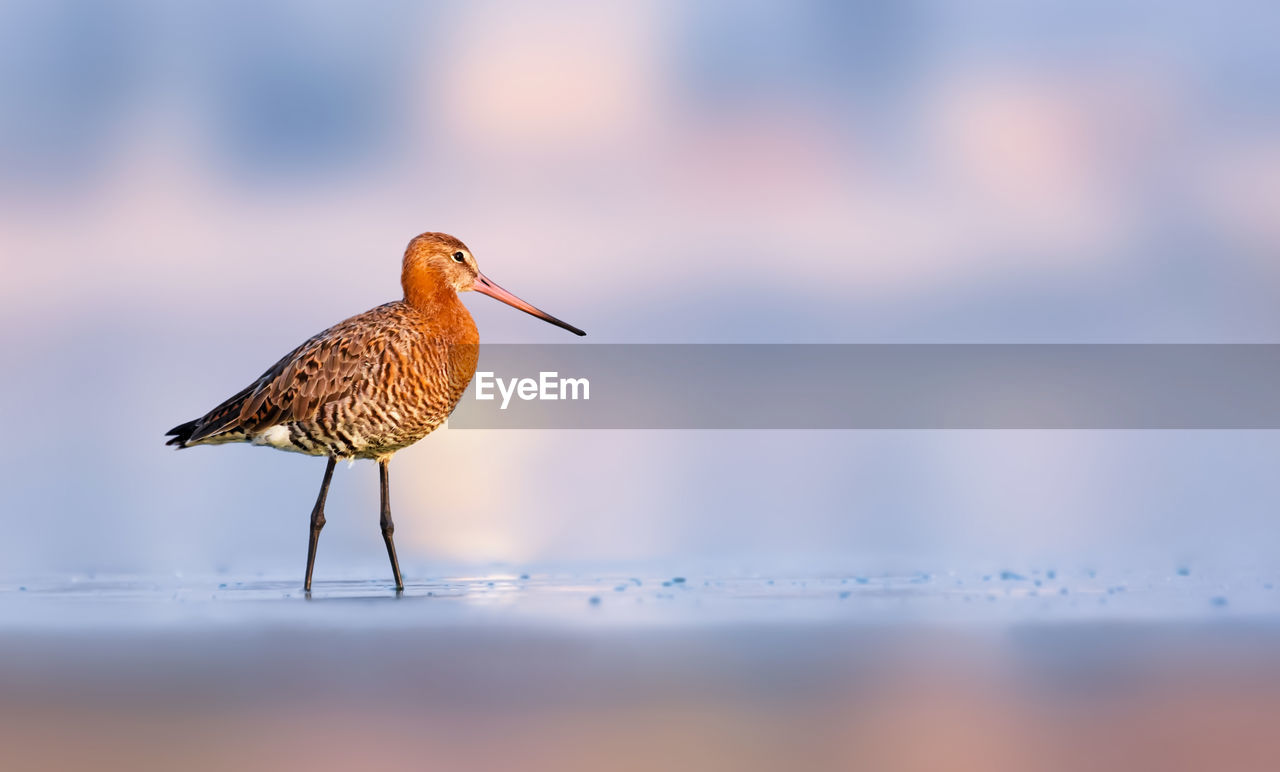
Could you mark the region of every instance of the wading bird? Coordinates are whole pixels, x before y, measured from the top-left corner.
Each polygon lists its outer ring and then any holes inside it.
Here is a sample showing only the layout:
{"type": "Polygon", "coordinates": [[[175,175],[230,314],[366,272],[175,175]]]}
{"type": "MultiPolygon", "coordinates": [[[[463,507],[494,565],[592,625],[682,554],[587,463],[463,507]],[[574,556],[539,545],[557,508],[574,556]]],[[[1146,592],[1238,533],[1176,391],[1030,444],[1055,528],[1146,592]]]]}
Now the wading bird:
{"type": "Polygon", "coordinates": [[[314,336],[282,358],[248,386],[200,418],[181,424],[168,432],[168,445],[184,447],[242,442],[328,458],[318,498],[312,511],[304,587],[309,593],[319,535],[325,523],[324,506],[335,465],[338,459],[372,459],[379,465],[381,495],[381,529],[398,591],[404,589],[393,540],[394,527],[390,510],[388,464],[395,452],[419,441],[445,421],[473,377],[477,362],[479,337],[476,325],[457,293],[476,290],[580,336],[585,333],[518,298],[481,274],[470,250],[460,240],[443,233],[424,233],[411,240],[404,254],[401,279],[405,297],[350,318],[314,336]]]}

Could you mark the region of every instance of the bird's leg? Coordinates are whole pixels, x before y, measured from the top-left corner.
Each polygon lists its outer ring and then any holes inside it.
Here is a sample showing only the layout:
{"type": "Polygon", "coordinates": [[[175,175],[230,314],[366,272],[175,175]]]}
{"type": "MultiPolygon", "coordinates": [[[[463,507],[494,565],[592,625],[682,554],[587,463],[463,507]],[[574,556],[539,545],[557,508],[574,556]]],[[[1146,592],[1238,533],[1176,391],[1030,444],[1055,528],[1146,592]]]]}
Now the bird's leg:
{"type": "Polygon", "coordinates": [[[324,507],[329,487],[336,463],[336,457],[330,456],[328,460],[319,494],[312,513],[310,523],[310,536],[304,586],[305,591],[309,593],[311,589],[314,564],[320,532],[325,524],[324,507]]]}
{"type": "Polygon", "coordinates": [[[379,461],[380,484],[381,490],[381,513],[380,524],[394,576],[397,591],[402,591],[404,587],[393,540],[394,526],[390,509],[388,459],[379,461]]]}

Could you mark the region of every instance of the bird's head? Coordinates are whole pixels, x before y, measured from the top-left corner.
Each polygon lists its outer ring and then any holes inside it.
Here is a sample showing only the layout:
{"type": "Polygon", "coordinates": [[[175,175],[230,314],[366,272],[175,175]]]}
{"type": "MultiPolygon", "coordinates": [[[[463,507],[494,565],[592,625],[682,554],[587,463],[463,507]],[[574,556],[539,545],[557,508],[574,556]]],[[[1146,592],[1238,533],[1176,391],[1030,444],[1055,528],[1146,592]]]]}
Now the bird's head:
{"type": "Polygon", "coordinates": [[[435,296],[441,291],[464,292],[473,290],[493,297],[516,308],[583,337],[585,332],[542,311],[499,286],[480,272],[475,258],[468,247],[458,239],[448,234],[428,232],[419,235],[411,240],[405,252],[402,271],[402,283],[406,298],[412,302],[416,299],[426,300],[435,296]]]}

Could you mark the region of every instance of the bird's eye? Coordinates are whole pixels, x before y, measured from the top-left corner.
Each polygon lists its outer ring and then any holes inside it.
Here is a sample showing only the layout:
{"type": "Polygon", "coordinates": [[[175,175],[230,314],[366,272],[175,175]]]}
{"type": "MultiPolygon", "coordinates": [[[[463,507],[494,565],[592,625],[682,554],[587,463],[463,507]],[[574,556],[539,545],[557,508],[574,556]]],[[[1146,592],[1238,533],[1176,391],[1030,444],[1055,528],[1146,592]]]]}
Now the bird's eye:
{"type": "Polygon", "coordinates": [[[462,263],[465,261],[465,256],[463,252],[459,251],[453,254],[452,257],[455,262],[462,263]]]}

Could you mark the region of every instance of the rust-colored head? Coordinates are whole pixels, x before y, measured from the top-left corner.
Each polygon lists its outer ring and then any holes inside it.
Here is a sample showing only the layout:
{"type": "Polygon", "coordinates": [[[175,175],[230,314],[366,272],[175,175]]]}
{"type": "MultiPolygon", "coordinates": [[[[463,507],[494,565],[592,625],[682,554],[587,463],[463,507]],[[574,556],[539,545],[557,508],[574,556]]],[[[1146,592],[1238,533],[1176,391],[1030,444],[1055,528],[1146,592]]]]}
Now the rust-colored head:
{"type": "Polygon", "coordinates": [[[448,234],[427,232],[412,239],[405,251],[402,270],[402,283],[406,300],[416,306],[426,308],[435,304],[442,293],[454,294],[473,290],[483,293],[580,336],[586,333],[538,309],[497,285],[480,272],[476,261],[468,247],[458,239],[448,234]]]}
{"type": "Polygon", "coordinates": [[[412,300],[414,296],[427,296],[436,294],[442,290],[450,289],[454,292],[468,291],[472,288],[479,271],[474,259],[466,245],[448,233],[422,233],[410,241],[404,255],[402,271],[402,284],[407,298],[412,300]]]}

